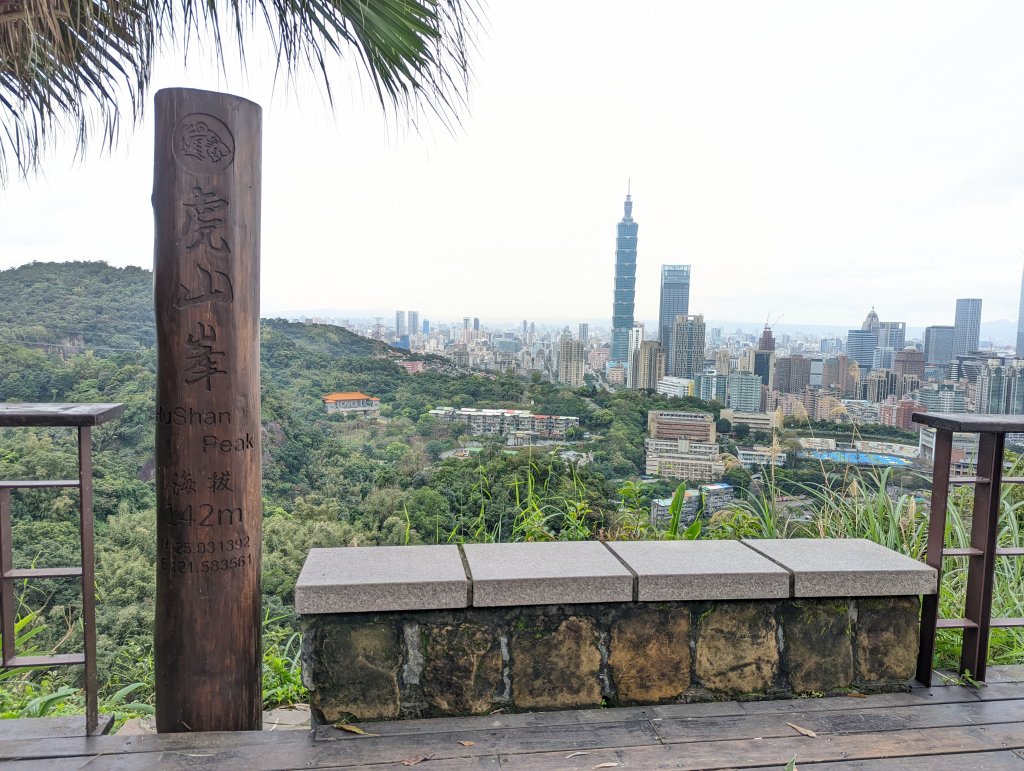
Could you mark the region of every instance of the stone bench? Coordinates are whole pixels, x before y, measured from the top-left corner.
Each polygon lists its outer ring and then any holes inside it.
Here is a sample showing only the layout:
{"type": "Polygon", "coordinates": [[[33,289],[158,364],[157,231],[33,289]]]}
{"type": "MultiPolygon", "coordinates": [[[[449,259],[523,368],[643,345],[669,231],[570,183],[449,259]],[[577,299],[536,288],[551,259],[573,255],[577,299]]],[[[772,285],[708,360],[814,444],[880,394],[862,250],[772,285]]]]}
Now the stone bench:
{"type": "Polygon", "coordinates": [[[914,673],[918,646],[919,596],[936,592],[935,570],[866,540],[788,540],[530,543],[312,549],[296,584],[295,603],[304,627],[303,672],[316,722],[491,713],[495,710],[563,709],[735,698],[749,699],[906,689],[914,673]]]}

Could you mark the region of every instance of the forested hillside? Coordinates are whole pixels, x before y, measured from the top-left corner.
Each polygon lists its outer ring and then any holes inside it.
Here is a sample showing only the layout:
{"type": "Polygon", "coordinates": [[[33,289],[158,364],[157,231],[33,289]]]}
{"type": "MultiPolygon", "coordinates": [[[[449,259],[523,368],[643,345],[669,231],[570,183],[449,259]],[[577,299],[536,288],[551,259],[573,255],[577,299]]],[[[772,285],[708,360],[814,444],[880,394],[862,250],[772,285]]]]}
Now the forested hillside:
{"type": "MultiPolygon", "coordinates": [[[[622,479],[640,472],[648,408],[708,405],[634,393],[572,392],[548,383],[457,372],[443,359],[414,356],[333,326],[297,324],[278,319],[261,322],[264,472],[264,599],[268,614],[267,649],[280,666],[268,668],[268,702],[290,700],[300,688],[291,663],[294,658],[292,586],[309,547],[315,546],[586,537],[616,525],[622,479]],[[465,441],[460,432],[438,423],[427,411],[439,405],[527,408],[546,413],[577,415],[594,438],[577,448],[592,453],[593,463],[577,468],[544,449],[510,451],[498,442],[486,442],[471,458],[440,460],[441,454],[465,441]],[[374,421],[325,415],[323,393],[357,389],[382,398],[382,416],[374,421]],[[395,362],[407,357],[426,358],[434,370],[411,376],[395,362]]],[[[150,647],[155,552],[153,438],[155,362],[151,272],[136,268],[117,269],[101,263],[32,264],[0,273],[0,401],[119,401],[128,404],[123,418],[94,431],[100,650],[107,694],[128,683],[145,682],[132,696],[143,703],[151,696],[150,647]]],[[[77,563],[76,496],[59,490],[18,493],[14,536],[18,566],[77,563]]],[[[70,431],[0,429],[0,478],[59,478],[75,474],[75,453],[70,431]]],[[[23,612],[38,611],[42,630],[31,642],[40,649],[74,650],[81,632],[75,627],[76,586],[48,580],[25,586],[23,612]]],[[[31,679],[0,697],[0,713],[13,714],[40,683],[31,679]]],[[[632,507],[640,512],[642,501],[632,496],[632,507]]]]}

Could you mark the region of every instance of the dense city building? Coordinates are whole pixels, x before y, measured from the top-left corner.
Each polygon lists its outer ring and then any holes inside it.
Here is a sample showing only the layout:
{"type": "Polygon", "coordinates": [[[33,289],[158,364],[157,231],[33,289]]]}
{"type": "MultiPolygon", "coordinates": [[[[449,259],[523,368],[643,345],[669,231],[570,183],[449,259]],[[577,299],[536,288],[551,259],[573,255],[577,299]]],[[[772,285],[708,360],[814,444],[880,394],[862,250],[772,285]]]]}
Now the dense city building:
{"type": "Polygon", "coordinates": [[[632,217],[632,206],[631,196],[628,192],[625,200],[623,219],[617,224],[611,348],[611,361],[625,365],[627,361],[629,336],[634,324],[634,311],[638,224],[632,217]]]}
{"type": "Polygon", "coordinates": [[[559,348],[558,371],[558,377],[559,381],[573,388],[583,387],[584,383],[586,356],[583,344],[567,336],[562,338],[559,348]]]}
{"type": "Polygon", "coordinates": [[[846,356],[851,360],[858,363],[862,378],[871,370],[874,362],[874,351],[877,345],[877,330],[865,329],[850,329],[847,334],[846,349],[846,356]]]}
{"type": "Polygon", "coordinates": [[[930,326],[925,329],[925,339],[924,350],[926,366],[930,368],[942,368],[948,372],[949,365],[953,358],[953,344],[954,326],[930,326]]]}
{"type": "Polygon", "coordinates": [[[1022,277],[1018,319],[1015,354],[1019,358],[1024,358],[1024,272],[1022,272],[1022,277]]]}
{"type": "Polygon", "coordinates": [[[669,376],[665,376],[658,381],[656,385],[656,393],[676,398],[692,396],[696,396],[696,383],[694,379],[669,376]]]}
{"type": "Polygon", "coordinates": [[[714,416],[709,413],[683,412],[676,411],[648,411],[648,433],[652,439],[665,440],[673,440],[684,438],[692,441],[709,443],[715,441],[716,435],[714,416]]]}
{"type": "Polygon", "coordinates": [[[667,371],[672,372],[672,336],[676,317],[689,315],[689,298],[691,265],[661,265],[661,274],[658,341],[668,353],[667,371]]]}
{"type": "Polygon", "coordinates": [[[672,342],[673,353],[669,358],[673,365],[668,374],[679,377],[693,378],[704,370],[705,332],[705,324],[703,315],[690,315],[688,316],[677,316],[673,325],[672,342]]]}
{"type": "Polygon", "coordinates": [[[656,476],[700,482],[709,482],[721,479],[725,472],[725,467],[718,444],[698,442],[685,439],[669,440],[645,439],[646,465],[646,473],[651,476],[656,476]]]}
{"type": "Polygon", "coordinates": [[[395,337],[401,337],[409,333],[406,324],[406,315],[405,311],[395,311],[395,337]]]}
{"type": "Polygon", "coordinates": [[[726,405],[738,412],[751,413],[756,413],[761,410],[762,398],[762,382],[760,377],[750,372],[737,372],[729,375],[727,379],[727,392],[726,405]]]}
{"type": "Polygon", "coordinates": [[[665,354],[661,345],[656,341],[643,341],[633,356],[632,366],[630,376],[631,387],[635,390],[655,390],[659,381],[665,375],[665,354]]]}
{"type": "Polygon", "coordinates": [[[537,415],[525,410],[482,409],[468,408],[441,407],[430,410],[430,414],[445,423],[460,423],[468,425],[470,435],[483,436],[489,435],[506,436],[520,432],[531,433],[540,438],[565,439],[567,429],[579,427],[579,418],[572,416],[559,416],[537,415]]]}

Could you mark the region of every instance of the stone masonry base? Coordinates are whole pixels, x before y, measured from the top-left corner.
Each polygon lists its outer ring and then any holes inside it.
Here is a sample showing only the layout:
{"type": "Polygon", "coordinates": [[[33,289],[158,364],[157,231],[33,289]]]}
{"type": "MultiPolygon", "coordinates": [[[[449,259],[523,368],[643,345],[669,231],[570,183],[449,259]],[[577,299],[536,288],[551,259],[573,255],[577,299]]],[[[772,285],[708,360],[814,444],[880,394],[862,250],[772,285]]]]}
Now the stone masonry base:
{"type": "Polygon", "coordinates": [[[918,644],[919,599],[915,596],[894,597],[627,603],[329,614],[304,617],[303,669],[315,722],[485,714],[501,708],[507,711],[563,709],[729,699],[761,699],[906,689],[914,674],[918,644]]]}

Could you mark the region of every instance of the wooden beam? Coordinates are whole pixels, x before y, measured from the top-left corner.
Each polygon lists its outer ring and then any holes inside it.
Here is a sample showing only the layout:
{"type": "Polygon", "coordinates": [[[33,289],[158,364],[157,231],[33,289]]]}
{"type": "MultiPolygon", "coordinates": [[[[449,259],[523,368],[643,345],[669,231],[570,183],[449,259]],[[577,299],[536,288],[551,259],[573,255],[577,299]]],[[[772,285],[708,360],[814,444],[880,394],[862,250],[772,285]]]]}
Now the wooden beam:
{"type": "Polygon", "coordinates": [[[256,104],[232,95],[188,89],[165,89],[156,95],[156,132],[153,204],[155,219],[155,300],[158,358],[156,414],[156,469],[158,538],[155,643],[157,729],[162,732],[259,730],[261,726],[260,635],[261,472],[259,366],[259,285],[261,157],[261,108],[256,104]]]}

